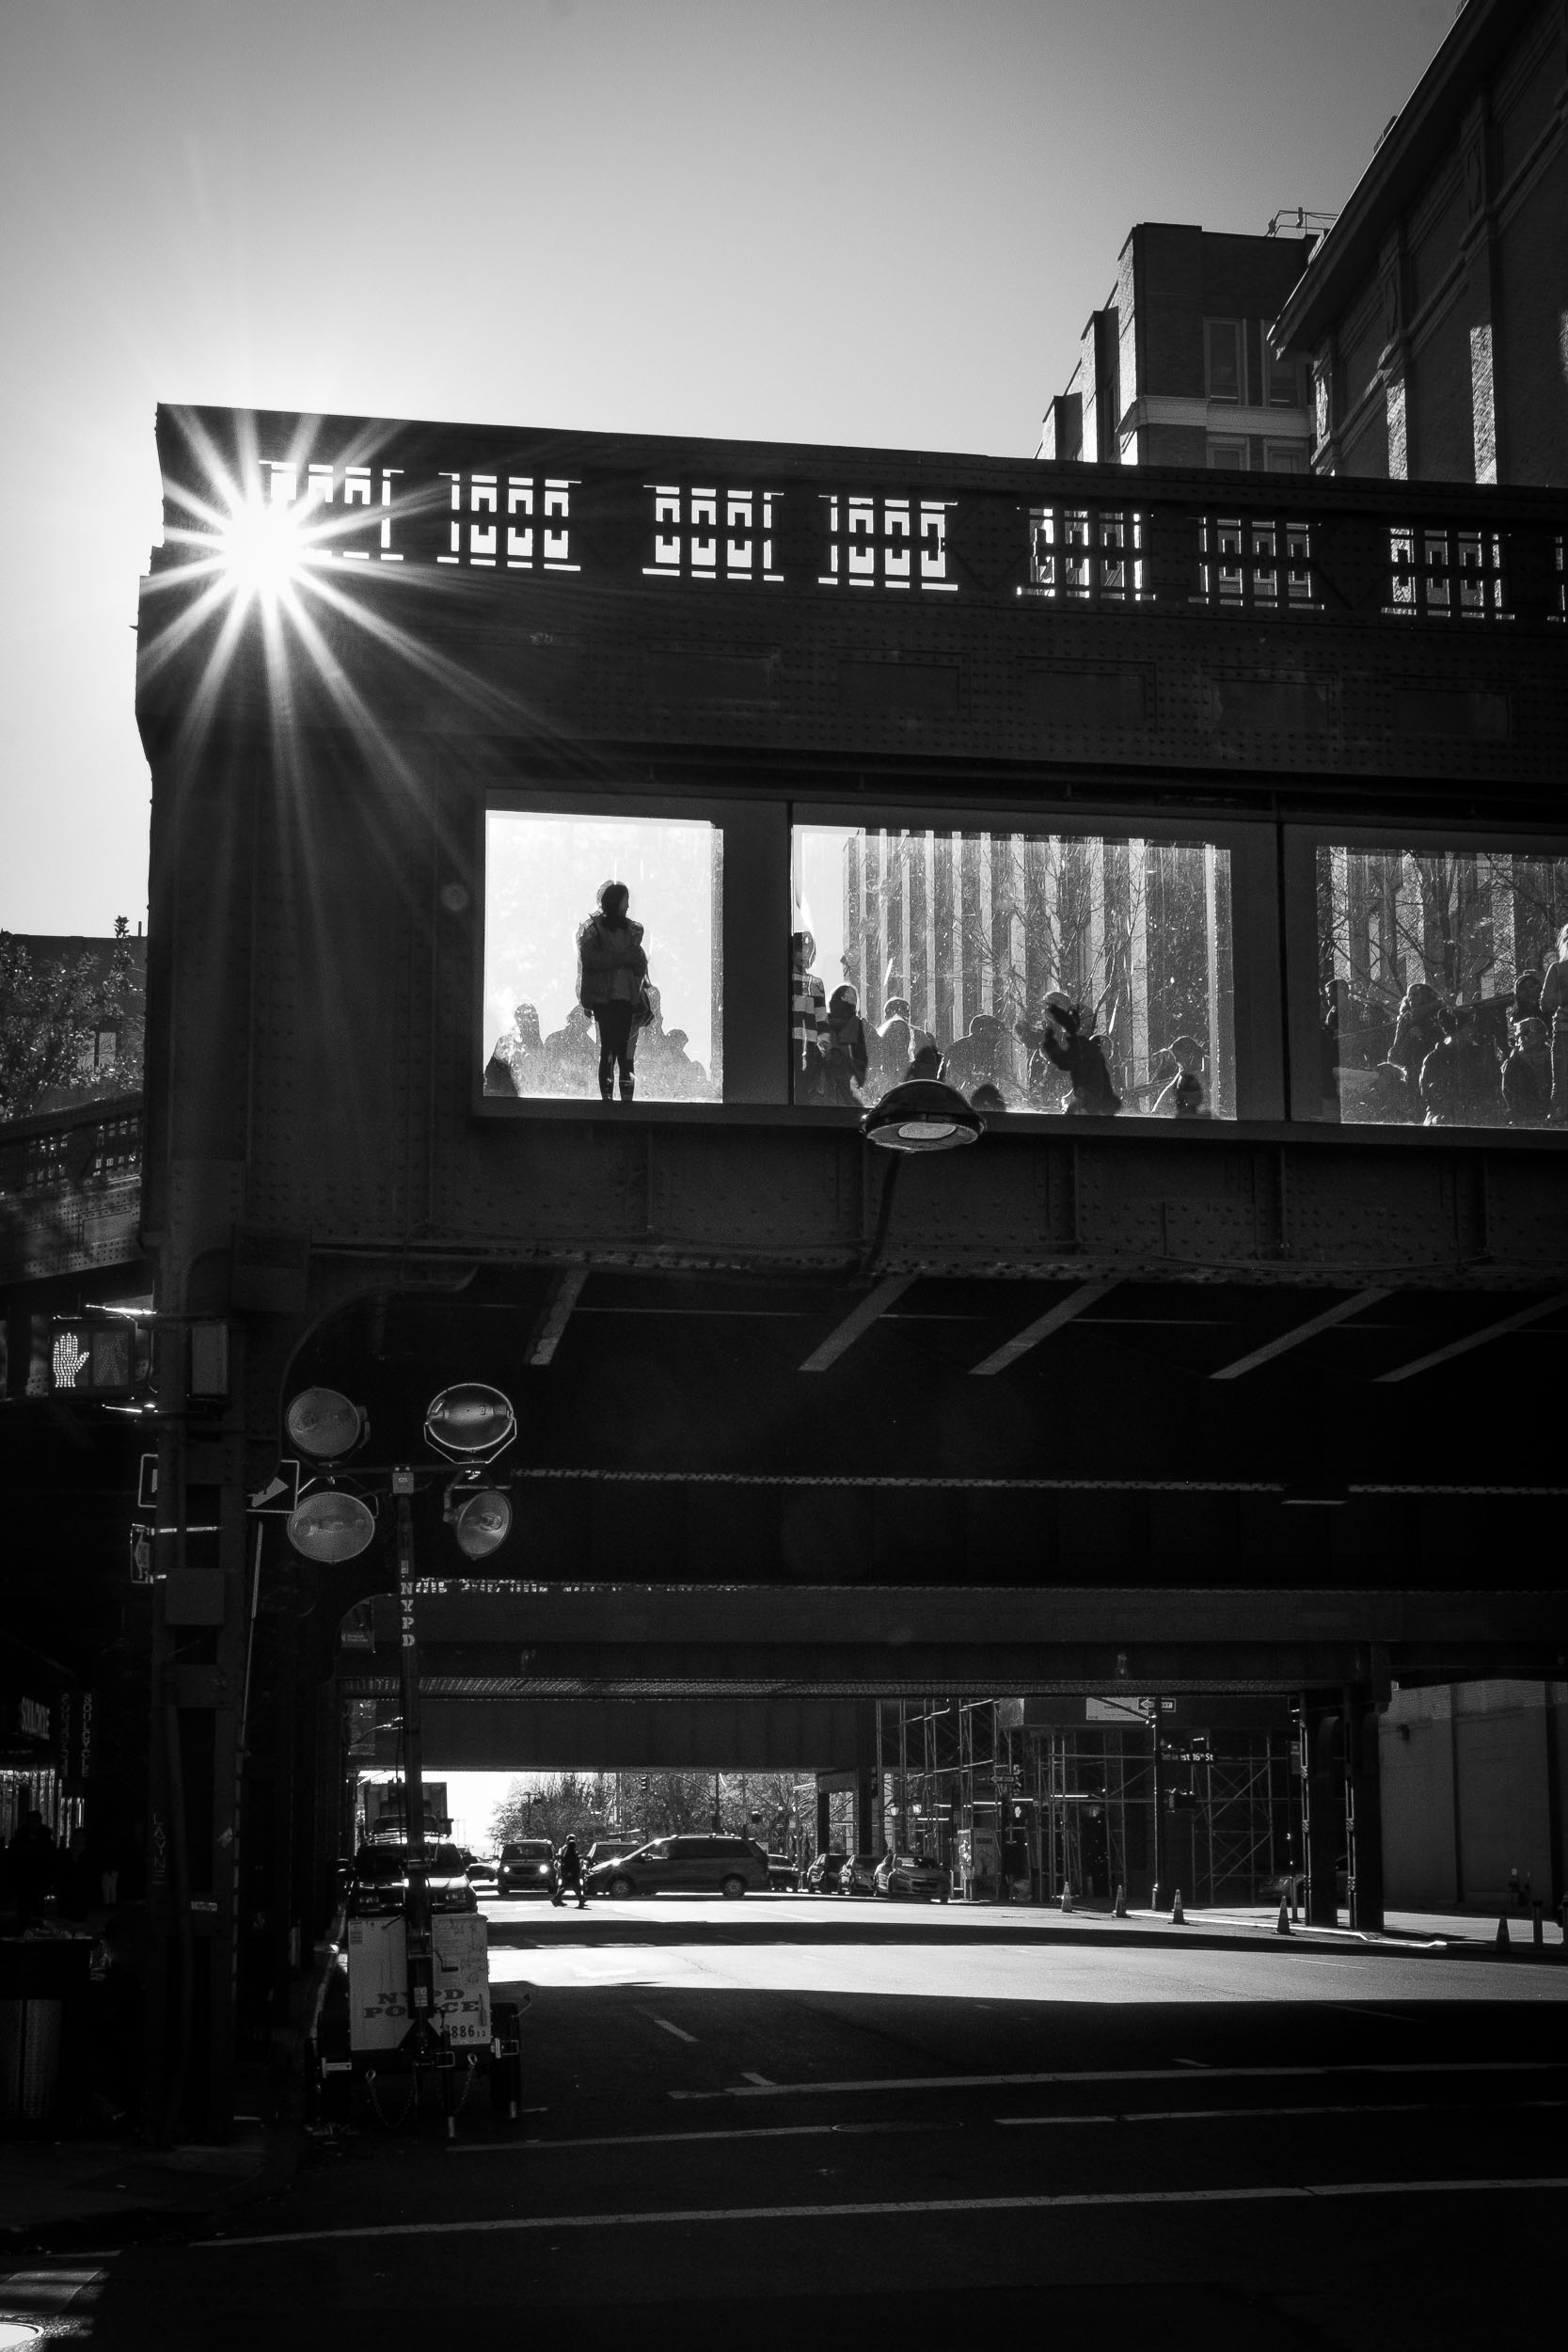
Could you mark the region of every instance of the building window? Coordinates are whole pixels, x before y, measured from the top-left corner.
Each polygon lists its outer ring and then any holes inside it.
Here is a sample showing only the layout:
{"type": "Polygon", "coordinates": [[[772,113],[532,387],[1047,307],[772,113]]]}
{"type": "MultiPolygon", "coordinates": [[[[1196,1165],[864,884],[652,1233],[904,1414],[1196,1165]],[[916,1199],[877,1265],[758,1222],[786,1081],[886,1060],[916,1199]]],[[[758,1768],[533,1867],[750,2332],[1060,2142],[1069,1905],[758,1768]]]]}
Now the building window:
{"type": "Polygon", "coordinates": [[[1242,333],[1240,321],[1209,320],[1206,326],[1208,398],[1239,405],[1243,398],[1242,359],[1242,333]]]}
{"type": "Polygon", "coordinates": [[[1267,404],[1275,408],[1299,408],[1305,405],[1302,397],[1300,362],[1291,356],[1282,358],[1272,353],[1265,337],[1263,344],[1264,365],[1267,382],[1267,404]]]}
{"type": "Polygon", "coordinates": [[[1248,469],[1248,445],[1244,439],[1220,439],[1210,437],[1207,446],[1207,460],[1210,469],[1244,471],[1248,469]]]}
{"type": "Polygon", "coordinates": [[[906,1078],[915,1058],[995,1111],[1235,1116],[1230,851],[1209,842],[1133,837],[811,824],[793,831],[794,958],[789,1012],[795,1104],[856,1111],[906,1078]]]}
{"type": "Polygon", "coordinates": [[[1265,444],[1265,470],[1271,472],[1304,473],[1308,469],[1305,446],[1298,442],[1270,442],[1265,444]]]}
{"type": "MultiPolygon", "coordinates": [[[[710,1102],[722,1099],[722,831],[707,821],[627,815],[615,810],[567,815],[493,807],[486,821],[483,1025],[479,1043],[485,1096],[598,1100],[606,1041],[627,1044],[635,1100],[710,1102]],[[590,941],[590,972],[579,958],[579,938],[596,914],[599,887],[609,880],[626,884],[641,955],[626,954],[622,936],[610,941],[607,961],[590,941]],[[604,1021],[583,1007],[582,995],[611,1008],[604,1021]],[[629,1031],[616,1005],[632,1008],[629,1031]]],[[[611,1054],[611,1084],[623,1094],[619,1055],[611,1054]]]]}
{"type": "Polygon", "coordinates": [[[1556,969],[1558,930],[1568,917],[1568,857],[1487,848],[1420,849],[1322,844],[1316,852],[1321,1052],[1324,1115],[1350,1123],[1539,1127],[1552,1108],[1552,996],[1543,1012],[1542,989],[1556,969]]]}

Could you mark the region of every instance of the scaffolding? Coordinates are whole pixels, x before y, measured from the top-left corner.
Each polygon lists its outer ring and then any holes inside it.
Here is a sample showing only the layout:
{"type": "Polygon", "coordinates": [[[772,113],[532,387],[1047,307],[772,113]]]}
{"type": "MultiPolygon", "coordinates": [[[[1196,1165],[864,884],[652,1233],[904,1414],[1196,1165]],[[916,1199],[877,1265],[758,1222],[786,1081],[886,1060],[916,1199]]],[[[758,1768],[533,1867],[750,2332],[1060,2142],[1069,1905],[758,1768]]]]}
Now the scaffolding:
{"type": "Polygon", "coordinates": [[[1002,1812],[1011,1803],[1023,1812],[1033,1900],[1056,1904],[1069,1889],[1076,1900],[1110,1900],[1120,1886],[1132,1901],[1149,1899],[1161,1853],[1166,1891],[1177,1883],[1194,1903],[1258,1902],[1272,1892],[1288,1864],[1299,1804],[1289,1732],[1237,1731],[1212,1740],[1163,1739],[1157,1771],[1151,1725],[1059,1729],[1024,1724],[1021,1700],[950,1696],[886,1702],[879,1710],[883,1841],[945,1865],[958,1892],[981,1899],[996,1895],[1002,1812]],[[1164,1813],[1156,1829],[1156,1802],[1172,1790],[1190,1801],[1164,1813]]]}

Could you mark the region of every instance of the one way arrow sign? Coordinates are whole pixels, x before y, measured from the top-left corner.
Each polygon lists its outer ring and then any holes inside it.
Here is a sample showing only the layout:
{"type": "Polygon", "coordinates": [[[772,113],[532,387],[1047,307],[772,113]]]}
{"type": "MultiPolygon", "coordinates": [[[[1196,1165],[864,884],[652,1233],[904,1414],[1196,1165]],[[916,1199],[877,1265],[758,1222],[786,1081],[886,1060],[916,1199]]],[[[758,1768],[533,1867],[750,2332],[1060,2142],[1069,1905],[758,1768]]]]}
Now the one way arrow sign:
{"type": "Polygon", "coordinates": [[[289,1516],[297,1506],[301,1478],[301,1464],[297,1459],[286,1458],[280,1462],[277,1472],[268,1484],[247,1497],[247,1509],[253,1514],[289,1516]]]}

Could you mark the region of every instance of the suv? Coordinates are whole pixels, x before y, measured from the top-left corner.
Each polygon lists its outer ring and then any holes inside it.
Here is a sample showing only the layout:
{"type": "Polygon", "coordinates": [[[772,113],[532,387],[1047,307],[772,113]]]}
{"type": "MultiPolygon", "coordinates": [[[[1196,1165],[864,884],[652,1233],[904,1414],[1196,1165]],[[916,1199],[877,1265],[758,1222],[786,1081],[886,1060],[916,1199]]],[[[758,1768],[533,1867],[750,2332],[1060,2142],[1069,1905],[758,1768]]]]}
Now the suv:
{"type": "Polygon", "coordinates": [[[818,1853],[807,1868],[804,1880],[805,1890],[812,1894],[832,1894],[839,1891],[841,1874],[849,1858],[844,1850],[829,1849],[818,1853]]]}
{"type": "Polygon", "coordinates": [[[652,1841],[630,1854],[594,1867],[587,1876],[590,1890],[620,1899],[657,1892],[721,1893],[731,1899],[768,1887],[768,1867],[766,1853],[752,1840],[734,1836],[674,1836],[652,1841]]]}
{"type": "MultiPolygon", "coordinates": [[[[352,1918],[404,1910],[408,1882],[406,1840],[386,1838],[362,1844],[356,1853],[346,1894],[345,1915],[352,1918]]],[[[426,1881],[432,1908],[443,1911],[475,1911],[478,1902],[456,1847],[448,1842],[429,1842],[425,1848],[426,1881]]]]}
{"type": "Polygon", "coordinates": [[[501,1898],[531,1895],[553,1897],[558,1889],[553,1848],[547,1837],[504,1843],[498,1866],[497,1893],[501,1898]]]}

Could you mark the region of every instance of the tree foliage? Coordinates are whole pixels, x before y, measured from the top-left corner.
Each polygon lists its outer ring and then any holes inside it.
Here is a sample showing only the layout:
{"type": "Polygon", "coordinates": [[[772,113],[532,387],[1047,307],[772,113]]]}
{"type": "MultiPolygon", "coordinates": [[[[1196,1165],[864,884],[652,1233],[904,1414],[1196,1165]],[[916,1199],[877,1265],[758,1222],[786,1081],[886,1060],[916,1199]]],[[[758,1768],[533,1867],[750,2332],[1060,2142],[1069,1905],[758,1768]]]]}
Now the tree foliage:
{"type": "MultiPolygon", "coordinates": [[[[532,1775],[515,1780],[492,1820],[491,1835],[497,1844],[531,1836],[548,1836],[558,1847],[570,1833],[582,1847],[600,1835],[620,1834],[644,1837],[711,1831],[714,1825],[715,1775],[709,1772],[669,1771],[591,1775],[581,1774],[532,1775]]],[[[779,1773],[718,1775],[719,1826],[723,1833],[751,1836],[772,1851],[788,1851],[792,1829],[810,1824],[814,1783],[779,1773]],[[760,1823],[751,1820],[752,1811],[763,1814],[760,1823]]]]}
{"type": "Polygon", "coordinates": [[[116,921],[114,946],[106,956],[87,951],[76,957],[42,955],[15,934],[0,931],[0,1120],[17,1120],[53,1104],[133,1091],[142,1084],[143,1026],[138,967],[124,916],[116,921]],[[99,1041],[112,1030],[117,1049],[106,1058],[99,1058],[99,1041]]]}

